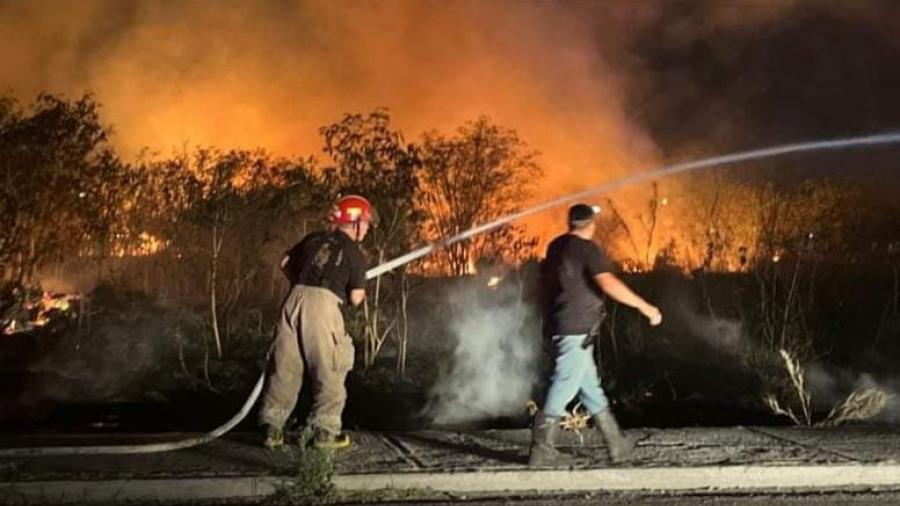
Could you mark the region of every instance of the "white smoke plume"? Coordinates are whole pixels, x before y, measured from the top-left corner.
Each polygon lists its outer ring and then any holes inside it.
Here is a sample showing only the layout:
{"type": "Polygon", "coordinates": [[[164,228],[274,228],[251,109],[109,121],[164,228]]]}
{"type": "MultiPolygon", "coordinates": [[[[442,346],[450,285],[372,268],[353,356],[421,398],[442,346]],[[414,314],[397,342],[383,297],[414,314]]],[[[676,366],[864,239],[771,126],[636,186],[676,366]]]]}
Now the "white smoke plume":
{"type": "Polygon", "coordinates": [[[881,378],[869,373],[860,373],[838,368],[826,366],[820,363],[813,363],[805,370],[805,376],[813,402],[819,409],[828,410],[844,401],[850,393],[857,390],[874,389],[883,391],[887,396],[887,403],[884,410],[873,421],[893,423],[900,422],[900,378],[881,378]]]}
{"type": "Polygon", "coordinates": [[[440,378],[431,391],[426,414],[434,423],[442,425],[467,423],[523,414],[535,384],[539,379],[540,331],[532,310],[521,301],[517,287],[507,286],[494,290],[481,287],[463,286],[449,295],[447,305],[451,312],[450,329],[453,341],[452,362],[447,373],[440,378]]]}
{"type": "Polygon", "coordinates": [[[677,306],[681,313],[680,317],[686,322],[691,334],[698,338],[711,347],[725,353],[732,354],[739,354],[743,333],[743,322],[739,319],[735,319],[701,314],[684,304],[677,306]]]}
{"type": "Polygon", "coordinates": [[[870,374],[861,374],[856,383],[856,389],[876,389],[884,391],[888,396],[885,410],[874,419],[877,421],[886,422],[894,424],[900,422],[900,396],[897,395],[900,393],[900,379],[896,378],[880,381],[870,374]]]}

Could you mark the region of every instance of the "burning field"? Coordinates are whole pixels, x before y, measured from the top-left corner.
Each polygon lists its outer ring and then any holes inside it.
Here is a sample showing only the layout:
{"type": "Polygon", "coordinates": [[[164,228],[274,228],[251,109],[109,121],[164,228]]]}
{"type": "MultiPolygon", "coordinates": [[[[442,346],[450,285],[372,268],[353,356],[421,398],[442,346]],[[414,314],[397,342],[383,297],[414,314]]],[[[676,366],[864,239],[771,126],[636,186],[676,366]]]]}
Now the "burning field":
{"type": "Polygon", "coordinates": [[[38,297],[29,298],[27,292],[22,296],[15,289],[6,302],[9,307],[4,312],[4,316],[0,321],[3,325],[3,334],[11,336],[16,334],[29,333],[41,328],[64,325],[70,321],[78,319],[81,312],[77,309],[82,299],[80,294],[65,294],[49,292],[44,292],[38,297]]]}
{"type": "MultiPolygon", "coordinates": [[[[186,405],[191,414],[226,414],[258,375],[287,284],[278,266],[284,252],[308,233],[325,227],[325,216],[339,195],[362,194],[371,200],[380,218],[362,246],[371,267],[433,243],[438,251],[368,282],[366,304],[345,314],[357,351],[346,418],[358,427],[521,426],[528,423],[527,402],[542,398],[551,358],[541,331],[539,268],[548,241],[565,230],[565,205],[449,245],[447,239],[539,203],[672,163],[772,144],[864,135],[900,126],[898,5],[888,1],[755,2],[374,2],[278,1],[169,4],[91,0],[71,6],[50,2],[0,2],[0,115],[0,365],[4,382],[0,421],[42,419],[49,428],[66,422],[59,405],[142,406],[136,411],[186,405]]],[[[586,202],[601,207],[595,239],[624,278],[663,309],[665,325],[649,329],[633,311],[610,301],[596,355],[610,399],[628,425],[833,423],[862,418],[897,421],[895,364],[900,357],[900,214],[896,199],[900,156],[893,146],[871,146],[855,151],[830,151],[752,162],[619,188],[586,202]]],[[[571,405],[569,425],[580,428],[583,419],[571,405]]]]}

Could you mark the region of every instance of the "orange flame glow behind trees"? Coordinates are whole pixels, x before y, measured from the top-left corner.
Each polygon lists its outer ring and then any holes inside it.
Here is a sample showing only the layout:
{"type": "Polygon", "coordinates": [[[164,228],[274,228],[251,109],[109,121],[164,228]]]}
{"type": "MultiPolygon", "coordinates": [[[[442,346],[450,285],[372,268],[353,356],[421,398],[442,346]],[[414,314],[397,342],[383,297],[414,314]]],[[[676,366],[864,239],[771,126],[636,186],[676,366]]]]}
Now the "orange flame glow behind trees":
{"type": "MultiPolygon", "coordinates": [[[[0,68],[0,84],[11,87],[24,101],[43,89],[77,95],[89,88],[104,106],[103,117],[117,129],[112,141],[126,158],[147,148],[164,153],[187,146],[217,146],[223,149],[265,149],[281,157],[320,153],[318,129],[346,113],[365,112],[383,106],[393,111],[395,124],[411,138],[431,129],[448,132],[484,114],[497,124],[513,129],[541,154],[540,162],[548,171],[535,192],[536,200],[576,190],[636,168],[656,165],[655,146],[623,111],[621,87],[628,85],[627,76],[612,66],[622,47],[628,26],[641,23],[642,13],[610,13],[606,6],[513,1],[391,2],[274,1],[162,3],[137,0],[124,9],[120,1],[84,0],[72,5],[36,0],[32,2],[0,2],[0,60],[10,63],[0,68]],[[34,37],[43,33],[61,34],[59,38],[34,37]]],[[[547,236],[559,230],[558,215],[528,220],[529,231],[547,236]]]]}
{"type": "Polygon", "coordinates": [[[655,208],[646,204],[654,199],[654,194],[645,187],[624,195],[611,196],[613,204],[604,211],[598,233],[600,241],[606,244],[612,257],[621,262],[627,272],[640,272],[660,266],[670,266],[681,270],[736,271],[749,269],[757,262],[779,262],[787,255],[815,252],[846,256],[855,245],[847,235],[849,228],[863,219],[858,215],[864,207],[859,192],[846,184],[824,180],[805,183],[794,189],[778,189],[771,185],[755,186],[737,183],[716,175],[706,175],[687,182],[677,180],[667,181],[656,198],[667,203],[657,207],[658,232],[653,241],[648,241],[647,213],[655,208]],[[619,208],[618,201],[629,197],[632,206],[619,208]]]}
{"type": "MultiPolygon", "coordinates": [[[[660,165],[658,149],[625,105],[626,90],[648,86],[631,44],[644,28],[651,27],[665,5],[641,1],[611,9],[604,2],[438,1],[338,2],[325,0],[161,3],[150,0],[136,0],[125,7],[117,0],[87,0],[65,3],[34,0],[27,2],[0,2],[0,61],[0,87],[11,89],[23,100],[43,90],[77,96],[90,89],[104,106],[103,118],[117,128],[111,141],[125,158],[149,149],[160,152],[196,145],[236,149],[262,148],[281,156],[318,153],[321,147],[317,129],[345,112],[361,112],[385,105],[394,111],[396,126],[412,136],[433,129],[449,131],[485,114],[516,133],[540,154],[545,176],[534,188],[533,202],[579,190],[633,171],[660,165]]],[[[685,265],[703,264],[706,242],[739,242],[733,230],[724,236],[721,226],[692,230],[693,225],[673,219],[695,209],[672,190],[666,190],[674,205],[656,209],[660,221],[648,241],[638,241],[639,252],[630,252],[628,239],[614,239],[611,247],[640,268],[650,267],[662,249],[685,265]],[[674,237],[678,251],[669,248],[674,237]]],[[[784,2],[758,9],[726,2],[707,2],[698,9],[709,14],[702,31],[772,22],[804,2],[784,2]]],[[[642,233],[649,217],[646,193],[640,198],[612,196],[617,209],[635,234],[642,233]]],[[[524,221],[529,233],[539,235],[543,244],[564,227],[564,209],[524,221]]],[[[694,26],[671,27],[675,35],[694,26]]],[[[731,259],[716,268],[735,269],[731,259]]]]}

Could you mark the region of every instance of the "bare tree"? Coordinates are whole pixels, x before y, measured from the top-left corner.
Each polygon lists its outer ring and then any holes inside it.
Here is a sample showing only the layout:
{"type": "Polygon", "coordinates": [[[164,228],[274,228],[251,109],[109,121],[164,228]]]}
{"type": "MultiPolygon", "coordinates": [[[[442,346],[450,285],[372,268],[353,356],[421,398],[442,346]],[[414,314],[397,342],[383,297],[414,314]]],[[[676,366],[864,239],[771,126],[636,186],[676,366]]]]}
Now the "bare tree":
{"type": "MultiPolygon", "coordinates": [[[[425,227],[428,237],[433,241],[450,238],[476,225],[518,210],[531,195],[542,172],[536,160],[538,153],[530,149],[518,136],[515,131],[492,124],[487,118],[483,117],[459,127],[454,136],[449,138],[435,132],[424,134],[422,152],[422,208],[427,216],[425,227]]],[[[447,273],[458,276],[470,273],[479,257],[524,259],[531,255],[531,251],[509,239],[522,234],[520,227],[507,227],[463,242],[458,242],[446,248],[441,258],[447,273]]]]}
{"type": "Polygon", "coordinates": [[[41,95],[26,114],[15,101],[0,99],[0,277],[0,281],[17,285],[30,281],[36,270],[50,261],[73,256],[91,249],[98,241],[108,236],[115,217],[109,211],[108,205],[116,206],[120,187],[125,182],[124,167],[107,144],[108,130],[100,123],[97,103],[88,95],[72,102],[47,95],[41,95]]]}
{"type": "MultiPolygon", "coordinates": [[[[348,114],[339,122],[323,127],[320,131],[325,142],[324,151],[335,164],[325,169],[325,183],[333,199],[342,194],[358,193],[369,199],[377,209],[378,223],[370,232],[365,244],[371,259],[378,264],[406,252],[418,241],[422,215],[414,202],[419,188],[418,173],[420,165],[416,146],[406,143],[401,133],[391,127],[387,110],[379,109],[367,115],[348,114]]],[[[392,279],[390,283],[383,277],[376,279],[372,290],[363,307],[363,332],[365,336],[364,363],[366,368],[370,367],[390,336],[406,336],[405,291],[408,286],[403,268],[389,275],[392,279]]]]}
{"type": "Polygon", "coordinates": [[[597,232],[597,236],[603,239],[608,246],[615,242],[616,236],[623,235],[630,249],[631,261],[622,260],[626,268],[633,268],[643,271],[651,269],[655,263],[656,251],[653,247],[657,240],[660,207],[666,203],[660,199],[658,183],[654,181],[651,185],[651,195],[647,202],[647,214],[639,210],[635,214],[635,218],[640,226],[639,233],[633,228],[611,198],[607,198],[606,202],[609,218],[602,220],[597,232]]]}

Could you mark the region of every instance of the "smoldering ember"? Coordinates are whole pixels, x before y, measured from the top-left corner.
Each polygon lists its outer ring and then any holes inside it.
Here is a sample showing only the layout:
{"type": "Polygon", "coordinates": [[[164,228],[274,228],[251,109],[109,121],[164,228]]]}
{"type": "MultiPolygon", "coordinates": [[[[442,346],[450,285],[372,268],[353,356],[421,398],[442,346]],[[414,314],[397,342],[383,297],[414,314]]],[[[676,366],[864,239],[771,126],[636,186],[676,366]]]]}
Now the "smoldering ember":
{"type": "Polygon", "coordinates": [[[209,2],[0,0],[0,499],[0,504],[223,503],[273,504],[472,503],[656,504],[789,502],[893,504],[900,500],[900,106],[900,4],[891,0],[593,0],[566,2],[503,0],[278,0],[209,2]]]}

